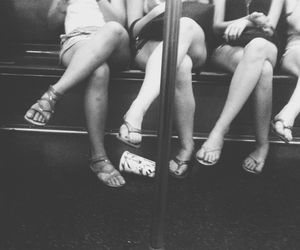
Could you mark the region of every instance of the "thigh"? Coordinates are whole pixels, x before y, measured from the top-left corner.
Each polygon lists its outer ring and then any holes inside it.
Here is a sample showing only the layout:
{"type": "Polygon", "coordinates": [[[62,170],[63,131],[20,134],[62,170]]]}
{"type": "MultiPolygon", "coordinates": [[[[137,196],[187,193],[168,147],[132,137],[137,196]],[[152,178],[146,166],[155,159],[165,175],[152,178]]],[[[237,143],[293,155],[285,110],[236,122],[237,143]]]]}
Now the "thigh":
{"type": "Polygon", "coordinates": [[[298,77],[300,73],[300,45],[298,46],[296,46],[289,48],[283,56],[282,59],[281,68],[286,72],[294,75],[298,77]]]}
{"type": "Polygon", "coordinates": [[[241,60],[243,56],[244,52],[244,48],[242,47],[235,47],[225,44],[224,44],[215,49],[212,54],[211,59],[212,64],[219,68],[233,73],[235,70],[238,64],[241,60]]]}
{"type": "Polygon", "coordinates": [[[86,44],[86,40],[83,40],[79,41],[66,51],[63,54],[61,58],[61,63],[62,61],[63,66],[67,67],[70,63],[75,52],[80,48],[86,44]]]}

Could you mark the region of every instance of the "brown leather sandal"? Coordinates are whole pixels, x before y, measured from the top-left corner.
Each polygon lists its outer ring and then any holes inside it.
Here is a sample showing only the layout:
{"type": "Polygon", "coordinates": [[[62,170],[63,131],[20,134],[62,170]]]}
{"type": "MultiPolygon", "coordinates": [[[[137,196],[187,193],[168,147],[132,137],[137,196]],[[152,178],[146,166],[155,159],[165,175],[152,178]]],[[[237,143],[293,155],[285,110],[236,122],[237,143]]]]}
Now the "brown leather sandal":
{"type": "Polygon", "coordinates": [[[48,90],[45,92],[46,96],[45,96],[40,99],[34,104],[33,104],[27,112],[31,110],[38,113],[43,116],[45,120],[44,122],[36,121],[34,119],[34,114],[32,117],[28,117],[26,112],[24,118],[25,120],[30,123],[34,125],[40,126],[44,126],[48,123],[54,112],[54,107],[56,102],[61,98],[62,94],[58,92],[51,86],[50,86],[48,90]],[[49,103],[48,104],[46,109],[46,107],[45,102],[49,103]]]}
{"type": "MultiPolygon", "coordinates": [[[[96,156],[90,159],[90,167],[92,171],[96,174],[100,181],[101,181],[106,185],[110,187],[121,187],[125,185],[125,181],[124,179],[124,183],[117,185],[109,183],[112,178],[120,177],[121,176],[123,178],[119,171],[113,167],[113,166],[109,159],[108,160],[107,156],[96,156]],[[111,165],[113,168],[109,171],[107,172],[103,171],[104,167],[108,165],[111,165]],[[95,164],[100,162],[104,164],[100,166],[99,165],[97,166],[95,164]]],[[[118,182],[120,182],[119,179],[118,182]]]]}

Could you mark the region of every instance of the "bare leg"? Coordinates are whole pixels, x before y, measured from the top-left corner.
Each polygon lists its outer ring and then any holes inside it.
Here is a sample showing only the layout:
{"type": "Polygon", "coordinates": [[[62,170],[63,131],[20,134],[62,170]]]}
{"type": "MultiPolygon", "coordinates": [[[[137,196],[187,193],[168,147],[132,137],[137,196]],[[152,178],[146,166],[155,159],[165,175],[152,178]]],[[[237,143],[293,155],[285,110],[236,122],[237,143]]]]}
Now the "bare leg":
{"type": "MultiPolygon", "coordinates": [[[[192,86],[192,61],[190,57],[186,56],[179,67],[177,73],[176,77],[175,100],[175,111],[174,116],[175,124],[177,129],[180,142],[180,148],[176,156],[179,161],[188,161],[191,159],[194,147],[193,134],[195,103],[192,86]]],[[[171,160],[169,168],[172,173],[179,176],[183,174],[187,170],[188,166],[187,164],[183,164],[179,166],[174,160],[171,160]]]]}
{"type": "Polygon", "coordinates": [[[282,67],[284,70],[298,77],[297,84],[295,89],[289,101],[285,106],[285,107],[274,117],[283,121],[278,121],[275,125],[277,133],[281,134],[284,137],[289,141],[293,139],[291,130],[284,127],[289,126],[293,126],[295,118],[297,117],[300,112],[300,102],[299,104],[300,96],[300,77],[299,79],[300,71],[300,46],[291,48],[283,58],[282,67]]]}
{"type": "MultiPolygon", "coordinates": [[[[87,128],[90,141],[91,145],[91,159],[102,158],[107,158],[106,152],[104,146],[104,139],[107,108],[109,73],[110,73],[108,64],[104,64],[94,71],[94,73],[88,78],[88,83],[85,94],[85,112],[87,124],[87,128]]],[[[100,161],[93,164],[93,169],[98,169],[97,175],[100,180],[106,182],[111,186],[118,187],[126,184],[124,179],[111,163],[100,161]],[[111,174],[114,170],[114,175],[111,176],[111,174]]]]}
{"type": "Polygon", "coordinates": [[[255,149],[250,155],[250,157],[246,158],[243,164],[243,167],[255,173],[261,173],[266,158],[268,153],[269,147],[269,137],[268,139],[272,107],[272,92],[273,68],[271,64],[267,61],[265,61],[260,79],[257,85],[254,90],[253,94],[254,116],[254,120],[256,139],[256,144],[255,149]]]}
{"type": "MultiPolygon", "coordinates": [[[[126,30],[119,24],[114,22],[110,22],[101,28],[97,34],[93,35],[91,39],[80,42],[74,46],[68,51],[65,54],[63,58],[63,63],[68,66],[65,72],[58,82],[53,85],[54,90],[62,94],[74,86],[86,79],[101,65],[108,60],[108,58],[116,54],[120,55],[120,51],[124,51],[123,55],[119,57],[119,62],[125,64],[128,60],[129,54],[128,50],[123,49],[128,46],[128,36],[126,30]]],[[[47,122],[50,118],[51,113],[45,117],[31,109],[26,113],[26,117],[33,119],[34,121],[47,122]]],[[[50,108],[49,103],[41,101],[41,105],[48,109],[50,108]]],[[[51,104],[55,105],[55,101],[51,104]]]]}
{"type": "MultiPolygon", "coordinates": [[[[256,86],[260,78],[265,61],[270,61],[272,65],[275,65],[277,52],[275,46],[266,40],[259,38],[255,38],[244,48],[244,54],[234,73],[229,90],[228,96],[224,107],[219,119],[216,123],[207,140],[196,154],[197,158],[209,163],[216,163],[220,156],[223,145],[223,140],[225,135],[229,129],[231,123],[243,106],[256,86]]],[[[228,62],[224,62],[225,65],[228,62]]]]}
{"type": "MultiPolygon", "coordinates": [[[[125,120],[134,127],[140,129],[142,124],[143,118],[149,107],[159,94],[160,88],[161,65],[162,49],[162,43],[160,43],[153,51],[147,62],[144,82],[138,95],[125,115],[125,120]]],[[[203,64],[206,58],[206,49],[204,45],[204,34],[201,28],[192,20],[188,18],[181,18],[180,25],[179,43],[178,52],[178,58],[177,65],[180,65],[187,54],[191,57],[194,67],[198,67],[203,64]]],[[[141,141],[141,135],[137,133],[128,133],[128,128],[123,124],[120,129],[120,136],[133,143],[137,143],[141,141]]],[[[137,58],[137,62],[141,59],[137,58]]]]}

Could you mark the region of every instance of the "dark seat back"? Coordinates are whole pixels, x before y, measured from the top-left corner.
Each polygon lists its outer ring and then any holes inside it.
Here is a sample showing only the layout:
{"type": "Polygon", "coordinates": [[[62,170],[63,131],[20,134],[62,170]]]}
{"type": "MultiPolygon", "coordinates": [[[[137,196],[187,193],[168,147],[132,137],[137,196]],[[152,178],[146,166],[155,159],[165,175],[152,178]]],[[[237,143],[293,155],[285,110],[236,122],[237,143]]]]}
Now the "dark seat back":
{"type": "Polygon", "coordinates": [[[48,10],[52,0],[0,0],[0,25],[2,34],[0,39],[3,42],[8,43],[12,42],[19,43],[43,43],[50,44],[58,42],[58,31],[54,31],[49,28],[47,20],[47,16],[48,10]]]}

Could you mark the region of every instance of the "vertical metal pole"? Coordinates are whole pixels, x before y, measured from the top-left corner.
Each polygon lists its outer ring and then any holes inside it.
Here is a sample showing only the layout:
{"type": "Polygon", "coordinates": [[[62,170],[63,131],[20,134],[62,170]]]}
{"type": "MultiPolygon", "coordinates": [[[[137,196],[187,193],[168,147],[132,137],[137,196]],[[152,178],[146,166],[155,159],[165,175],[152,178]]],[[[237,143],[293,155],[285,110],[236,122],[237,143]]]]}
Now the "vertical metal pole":
{"type": "Polygon", "coordinates": [[[177,62],[178,37],[179,35],[179,23],[182,5],[181,0],[166,0],[166,6],[164,28],[162,67],[160,98],[159,130],[158,141],[158,154],[155,185],[155,195],[153,215],[150,242],[150,249],[160,250],[164,249],[164,242],[163,238],[164,234],[164,219],[166,210],[167,200],[168,167],[169,163],[170,148],[171,144],[172,124],[173,109],[174,103],[175,82],[177,62]]]}

